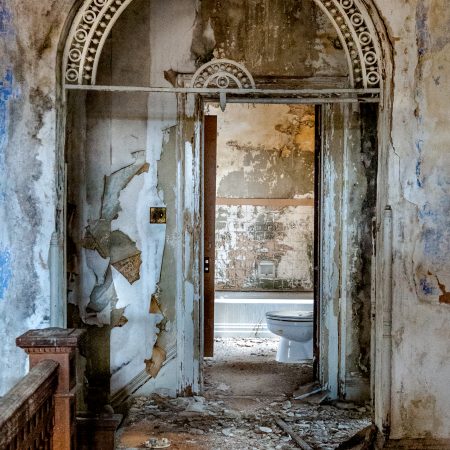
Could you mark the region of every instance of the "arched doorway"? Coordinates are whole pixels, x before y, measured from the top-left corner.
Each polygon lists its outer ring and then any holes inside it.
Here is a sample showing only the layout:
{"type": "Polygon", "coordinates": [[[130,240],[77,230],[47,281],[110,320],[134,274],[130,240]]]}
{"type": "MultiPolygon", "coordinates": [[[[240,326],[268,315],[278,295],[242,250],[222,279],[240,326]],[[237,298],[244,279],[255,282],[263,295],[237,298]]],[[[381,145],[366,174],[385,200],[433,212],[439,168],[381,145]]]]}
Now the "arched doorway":
{"type": "MultiPolygon", "coordinates": [[[[219,96],[221,86],[193,88],[191,81],[193,70],[203,62],[201,57],[212,58],[215,44],[213,7],[207,22],[193,12],[182,23],[182,30],[193,17],[202,48],[196,48],[194,40],[182,48],[189,50],[191,60],[177,64],[187,70],[172,70],[171,64],[163,65],[166,53],[148,51],[173,39],[159,26],[160,38],[147,30],[147,23],[138,17],[147,13],[162,24],[183,11],[181,6],[160,6],[160,12],[140,0],[86,0],[75,19],[67,40],[63,71],[68,99],[67,160],[72,170],[69,174],[69,229],[78,230],[67,243],[80,247],[69,251],[69,271],[76,279],[72,299],[80,325],[91,326],[94,345],[90,358],[97,361],[91,374],[100,388],[108,378],[109,392],[118,401],[156,376],[163,367],[172,364],[173,390],[179,393],[199,390],[201,358],[201,244],[201,128],[202,120],[198,96],[219,96]],[[110,70],[117,55],[126,53],[125,37],[133,34],[145,36],[146,42],[133,48],[138,62],[122,60],[115,71],[110,70]],[[149,208],[166,208],[167,223],[146,223],[143,218],[149,208]],[[164,70],[155,71],[154,63],[166,69],[165,77],[171,84],[164,85],[164,70]],[[120,352],[120,348],[133,349],[132,359],[120,352]],[[135,216],[140,210],[140,218],[130,225],[125,218],[135,216]],[[101,164],[110,167],[99,176],[96,172],[101,164]],[[168,308],[163,295],[176,299],[168,308]],[[119,24],[122,31],[115,39],[114,26],[119,24]],[[120,145],[128,146],[126,155],[117,150],[120,145]],[[168,208],[166,201],[171,195],[173,203],[168,208]],[[143,322],[144,310],[151,311],[143,322]],[[127,139],[123,138],[124,125],[127,129],[127,139]],[[135,342],[144,342],[137,351],[135,342]],[[120,82],[125,73],[128,83],[120,82]],[[153,156],[148,160],[149,148],[153,156]]],[[[382,223],[382,213],[387,202],[383,178],[379,176],[387,162],[385,124],[388,116],[389,60],[381,23],[373,7],[369,10],[362,1],[351,0],[315,0],[302,8],[314,10],[314,19],[324,25],[323,18],[328,18],[325,38],[335,37],[320,49],[328,52],[319,69],[329,68],[330,72],[315,71],[309,52],[301,63],[310,69],[306,78],[296,73],[290,80],[276,75],[272,66],[268,74],[255,72],[256,90],[246,93],[222,92],[222,100],[234,96],[293,99],[322,105],[324,141],[341,158],[354,129],[364,130],[360,109],[345,105],[380,101],[378,125],[378,176],[376,206],[377,223],[382,223]],[[334,134],[338,122],[342,136],[334,134]]],[[[342,293],[351,281],[351,270],[342,278],[342,266],[348,271],[349,253],[335,253],[337,247],[348,243],[349,236],[340,232],[348,224],[333,213],[339,207],[330,203],[323,209],[330,229],[323,228],[323,256],[327,251],[329,257],[321,262],[327,297],[321,299],[319,332],[321,382],[327,383],[335,396],[348,394],[348,350],[354,343],[352,316],[354,304],[342,293]],[[336,224],[339,220],[339,233],[335,234],[336,224]]],[[[375,293],[372,304],[388,315],[377,315],[378,327],[375,336],[380,371],[386,366],[381,357],[388,351],[389,342],[382,343],[379,323],[389,324],[389,285],[383,286],[381,276],[374,276],[371,285],[375,293]]],[[[341,175],[326,180],[334,198],[349,194],[349,186],[341,181],[350,176],[344,160],[330,159],[342,168],[327,166],[330,175],[341,175]]],[[[388,238],[388,225],[383,236],[377,235],[376,274],[386,273],[382,243],[388,238]]],[[[375,381],[378,391],[378,424],[384,424],[388,408],[381,395],[388,389],[375,381]]],[[[255,68],[261,68],[257,52],[243,54],[255,68]]],[[[224,43],[232,24],[220,31],[224,43]]],[[[373,121],[375,112],[364,108],[368,121],[373,121]]],[[[232,49],[231,45],[217,50],[220,57],[232,49]]]]}

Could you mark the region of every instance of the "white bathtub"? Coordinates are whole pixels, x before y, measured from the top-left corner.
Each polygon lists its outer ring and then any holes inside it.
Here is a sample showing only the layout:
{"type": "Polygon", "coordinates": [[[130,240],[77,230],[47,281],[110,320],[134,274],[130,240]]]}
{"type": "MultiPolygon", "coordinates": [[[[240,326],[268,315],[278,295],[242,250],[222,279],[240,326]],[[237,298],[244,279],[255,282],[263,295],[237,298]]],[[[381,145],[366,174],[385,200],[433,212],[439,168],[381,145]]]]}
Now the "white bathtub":
{"type": "Polygon", "coordinates": [[[270,338],[279,339],[267,329],[265,314],[270,311],[282,311],[297,310],[312,311],[314,302],[312,293],[284,293],[262,292],[229,292],[222,291],[216,292],[215,309],[215,337],[240,337],[249,338],[253,337],[270,338]]]}

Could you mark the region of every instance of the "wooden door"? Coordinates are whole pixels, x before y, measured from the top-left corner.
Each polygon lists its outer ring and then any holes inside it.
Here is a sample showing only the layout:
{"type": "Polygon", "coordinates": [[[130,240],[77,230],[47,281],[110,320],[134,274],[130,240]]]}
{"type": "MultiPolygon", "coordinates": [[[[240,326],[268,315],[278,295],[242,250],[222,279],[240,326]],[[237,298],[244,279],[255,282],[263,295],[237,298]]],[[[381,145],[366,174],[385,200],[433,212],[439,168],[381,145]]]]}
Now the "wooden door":
{"type": "Polygon", "coordinates": [[[215,226],[216,204],[216,170],[217,148],[217,116],[205,116],[204,127],[204,309],[204,357],[212,357],[214,352],[214,313],[215,291],[215,226]]]}

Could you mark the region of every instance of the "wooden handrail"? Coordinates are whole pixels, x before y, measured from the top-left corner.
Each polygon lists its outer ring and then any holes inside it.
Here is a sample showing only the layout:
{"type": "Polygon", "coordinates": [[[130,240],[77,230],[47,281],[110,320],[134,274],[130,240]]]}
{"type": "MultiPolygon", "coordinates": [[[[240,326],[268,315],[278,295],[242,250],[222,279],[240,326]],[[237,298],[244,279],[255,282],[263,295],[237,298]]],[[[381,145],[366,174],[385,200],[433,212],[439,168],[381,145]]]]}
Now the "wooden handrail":
{"type": "Polygon", "coordinates": [[[35,365],[26,376],[0,400],[0,450],[44,449],[42,450],[52,449],[52,437],[54,418],[54,397],[58,384],[58,371],[59,365],[56,361],[44,360],[35,365]]]}

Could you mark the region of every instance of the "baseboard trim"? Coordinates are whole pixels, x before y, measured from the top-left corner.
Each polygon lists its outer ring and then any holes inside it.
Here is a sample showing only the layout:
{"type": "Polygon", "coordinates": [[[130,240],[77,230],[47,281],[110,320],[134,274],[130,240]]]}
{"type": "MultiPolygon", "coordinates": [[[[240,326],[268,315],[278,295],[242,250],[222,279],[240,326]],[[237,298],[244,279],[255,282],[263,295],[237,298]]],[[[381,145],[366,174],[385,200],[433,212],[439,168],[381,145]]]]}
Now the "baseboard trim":
{"type": "MultiPolygon", "coordinates": [[[[153,377],[144,369],[130,381],[127,385],[123,387],[112,395],[111,400],[111,406],[115,409],[117,408],[132,396],[136,392],[149,381],[153,377]]],[[[168,350],[166,359],[162,366],[163,367],[168,364],[171,360],[175,359],[177,354],[177,347],[173,347],[168,350]]]]}
{"type": "Polygon", "coordinates": [[[450,450],[450,439],[433,439],[426,438],[422,439],[412,439],[390,440],[384,448],[392,450],[450,450]]]}

